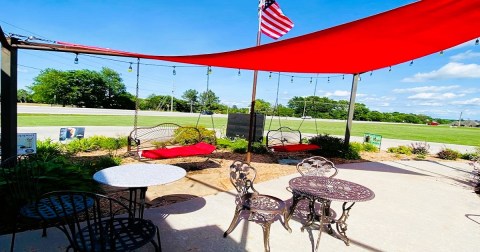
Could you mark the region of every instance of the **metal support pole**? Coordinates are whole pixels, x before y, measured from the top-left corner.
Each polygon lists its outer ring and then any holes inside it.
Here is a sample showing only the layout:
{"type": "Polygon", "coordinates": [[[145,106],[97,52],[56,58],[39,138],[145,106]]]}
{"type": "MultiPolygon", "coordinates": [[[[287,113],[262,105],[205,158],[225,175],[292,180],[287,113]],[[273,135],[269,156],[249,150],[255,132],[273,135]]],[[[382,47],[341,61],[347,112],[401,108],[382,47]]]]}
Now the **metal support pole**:
{"type": "Polygon", "coordinates": [[[353,76],[351,92],[348,113],[347,123],[346,128],[344,141],[346,146],[348,146],[349,145],[351,132],[353,118],[354,116],[355,100],[357,89],[359,78],[359,74],[354,74],[353,76]]]}
{"type": "MultiPolygon", "coordinates": [[[[17,70],[18,50],[10,46],[2,46],[1,51],[1,77],[0,81],[1,89],[1,99],[0,97],[1,105],[1,146],[2,154],[1,152],[2,161],[12,156],[17,156],[17,70]]],[[[8,45],[12,45],[18,41],[14,38],[6,38],[8,45]]],[[[4,36],[2,32],[0,36],[4,36]]]]}

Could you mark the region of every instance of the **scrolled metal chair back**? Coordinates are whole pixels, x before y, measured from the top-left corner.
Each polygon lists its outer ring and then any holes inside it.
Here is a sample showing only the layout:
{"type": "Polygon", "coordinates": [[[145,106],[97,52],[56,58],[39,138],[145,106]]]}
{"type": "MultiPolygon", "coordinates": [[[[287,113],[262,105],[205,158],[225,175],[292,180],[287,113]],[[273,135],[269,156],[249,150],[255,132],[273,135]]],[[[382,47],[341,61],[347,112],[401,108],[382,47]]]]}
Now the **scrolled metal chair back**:
{"type": "Polygon", "coordinates": [[[250,188],[253,192],[257,191],[253,188],[253,183],[256,177],[256,170],[248,164],[241,161],[234,161],[230,167],[230,180],[232,184],[240,195],[243,195],[249,192],[250,188]]]}
{"type": "Polygon", "coordinates": [[[337,176],[338,170],[332,162],[320,156],[314,156],[302,160],[296,167],[298,172],[303,176],[315,176],[332,177],[337,176]]]}

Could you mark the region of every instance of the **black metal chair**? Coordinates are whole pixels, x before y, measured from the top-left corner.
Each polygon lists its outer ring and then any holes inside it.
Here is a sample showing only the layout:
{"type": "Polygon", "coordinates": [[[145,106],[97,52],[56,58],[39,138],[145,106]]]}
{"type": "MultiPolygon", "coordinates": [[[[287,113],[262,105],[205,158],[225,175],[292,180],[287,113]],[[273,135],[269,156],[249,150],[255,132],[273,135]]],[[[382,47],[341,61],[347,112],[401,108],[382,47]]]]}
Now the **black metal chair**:
{"type": "MultiPolygon", "coordinates": [[[[0,176],[2,183],[6,188],[2,197],[5,202],[2,203],[7,218],[4,222],[11,228],[12,234],[10,250],[13,251],[14,249],[15,238],[17,230],[23,223],[19,222],[28,222],[30,227],[32,224],[41,223],[41,218],[35,208],[35,203],[39,195],[39,185],[42,173],[42,170],[37,161],[35,155],[21,155],[19,156],[12,156],[1,163],[0,176]]],[[[46,236],[46,227],[43,225],[43,236],[46,236]]]]}
{"type": "Polygon", "coordinates": [[[152,221],[133,217],[133,213],[129,209],[129,207],[117,200],[103,195],[87,192],[65,191],[57,191],[44,194],[37,202],[37,209],[44,221],[51,222],[65,234],[70,244],[67,248],[67,252],[71,247],[74,251],[132,251],[150,243],[154,246],[155,251],[161,251],[160,236],[158,228],[152,221]]]}
{"type": "MultiPolygon", "coordinates": [[[[283,216],[285,221],[287,215],[287,211],[285,207],[285,203],[280,199],[269,195],[263,195],[254,189],[253,185],[256,175],[256,170],[248,164],[240,161],[234,161],[230,168],[230,181],[234,186],[238,193],[236,199],[236,204],[237,204],[232,222],[223,237],[226,237],[233,231],[238,224],[240,217],[241,211],[248,211],[249,215],[248,220],[253,221],[261,225],[263,229],[264,243],[265,251],[270,251],[269,240],[270,227],[272,223],[283,216]]],[[[287,222],[284,221],[283,224],[286,229],[291,233],[291,230],[287,222]]]]}

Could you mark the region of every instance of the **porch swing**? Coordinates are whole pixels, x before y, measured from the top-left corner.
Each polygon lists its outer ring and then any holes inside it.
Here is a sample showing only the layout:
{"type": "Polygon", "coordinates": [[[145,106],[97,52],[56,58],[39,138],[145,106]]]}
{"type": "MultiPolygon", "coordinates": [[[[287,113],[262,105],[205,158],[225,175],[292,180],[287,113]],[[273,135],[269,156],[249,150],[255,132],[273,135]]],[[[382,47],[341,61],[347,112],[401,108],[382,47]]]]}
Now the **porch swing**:
{"type": "Polygon", "coordinates": [[[127,149],[128,153],[132,153],[140,160],[141,158],[156,159],[165,159],[181,157],[200,156],[206,156],[212,153],[216,148],[216,146],[205,142],[203,137],[200,131],[197,127],[181,126],[175,123],[162,123],[152,127],[138,127],[139,91],[139,65],[140,60],[138,58],[137,65],[137,72],[136,95],[134,121],[134,128],[130,133],[128,137],[128,142],[127,149]]]}
{"type": "MultiPolygon", "coordinates": [[[[305,108],[300,125],[296,130],[286,126],[282,126],[281,122],[280,115],[278,108],[278,102],[280,79],[281,74],[278,72],[276,99],[274,107],[274,111],[271,118],[268,130],[266,137],[266,148],[273,153],[280,153],[282,154],[296,152],[304,152],[316,150],[320,149],[321,147],[317,145],[304,143],[302,141],[302,134],[300,129],[305,119],[305,108]],[[273,119],[276,111],[277,115],[278,121],[280,128],[271,130],[271,127],[273,119]]],[[[314,97],[315,95],[318,81],[318,77],[315,82],[314,97]]],[[[315,119],[315,125],[317,136],[318,134],[318,128],[316,118],[315,119]]]]}

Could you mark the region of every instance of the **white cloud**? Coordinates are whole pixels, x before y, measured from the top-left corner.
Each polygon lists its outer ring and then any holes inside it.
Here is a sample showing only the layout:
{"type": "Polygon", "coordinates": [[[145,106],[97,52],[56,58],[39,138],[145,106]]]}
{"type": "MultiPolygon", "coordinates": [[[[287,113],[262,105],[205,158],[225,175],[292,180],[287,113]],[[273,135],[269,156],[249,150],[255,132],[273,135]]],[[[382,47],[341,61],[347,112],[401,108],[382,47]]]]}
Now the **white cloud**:
{"type": "Polygon", "coordinates": [[[444,103],[434,102],[421,102],[415,105],[424,106],[434,106],[439,107],[437,106],[442,106],[446,105],[444,103]]]}
{"type": "Polygon", "coordinates": [[[468,51],[454,55],[449,58],[453,61],[460,61],[464,60],[469,59],[480,57],[480,53],[476,52],[471,51],[473,50],[468,50],[468,51]]]}
{"type": "Polygon", "coordinates": [[[465,94],[444,93],[443,94],[437,93],[436,93],[419,93],[408,97],[408,99],[415,100],[436,100],[451,99],[459,97],[463,97],[465,94]]]}
{"type": "Polygon", "coordinates": [[[462,105],[475,105],[480,106],[480,98],[475,98],[471,99],[462,101],[455,101],[451,102],[451,104],[462,105]]]}
{"type": "Polygon", "coordinates": [[[412,88],[398,89],[394,89],[393,92],[396,93],[415,93],[434,92],[438,92],[456,89],[460,87],[459,85],[452,85],[450,86],[425,86],[412,88]]]}
{"type": "Polygon", "coordinates": [[[348,97],[350,96],[350,92],[349,91],[337,90],[333,92],[326,92],[325,95],[327,97],[348,97]]]}
{"type": "Polygon", "coordinates": [[[467,94],[471,94],[478,93],[480,92],[480,88],[466,88],[468,89],[459,90],[458,92],[460,93],[467,94]]]}
{"type": "Polygon", "coordinates": [[[359,100],[359,101],[366,102],[383,102],[392,101],[396,100],[396,97],[383,96],[381,97],[367,97],[360,99],[359,100]]]}
{"type": "Polygon", "coordinates": [[[430,80],[440,79],[459,78],[480,78],[480,65],[474,64],[466,64],[454,62],[451,62],[437,70],[432,71],[427,73],[418,73],[411,77],[405,78],[401,81],[406,82],[424,82],[430,80]]]}

